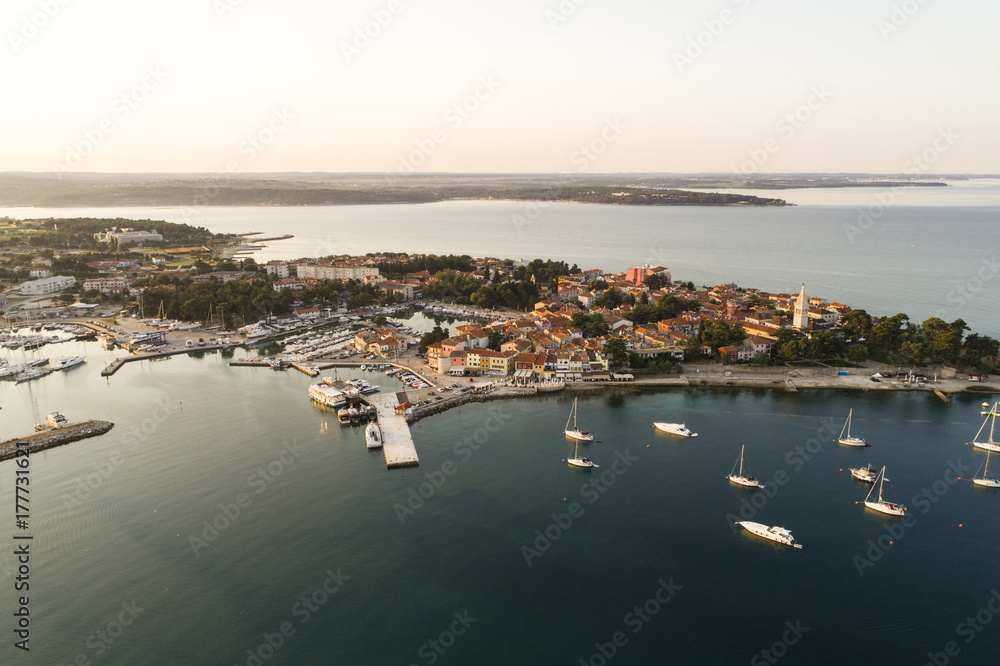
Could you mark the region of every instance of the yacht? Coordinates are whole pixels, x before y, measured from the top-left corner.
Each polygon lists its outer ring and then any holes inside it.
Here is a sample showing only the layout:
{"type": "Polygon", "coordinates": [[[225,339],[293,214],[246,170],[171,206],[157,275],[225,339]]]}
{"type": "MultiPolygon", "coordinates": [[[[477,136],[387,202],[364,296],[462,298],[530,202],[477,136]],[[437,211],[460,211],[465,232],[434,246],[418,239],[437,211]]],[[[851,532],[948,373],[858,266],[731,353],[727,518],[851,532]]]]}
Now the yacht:
{"type": "Polygon", "coordinates": [[[694,433],[683,424],[660,422],[655,422],[653,425],[656,429],[666,433],[678,435],[684,437],[697,437],[698,433],[694,433]]]}
{"type": "Polygon", "coordinates": [[[741,448],[741,455],[738,462],[739,468],[738,474],[736,471],[736,463],[730,474],[727,478],[732,482],[742,486],[764,488],[764,485],[759,482],[755,477],[743,475],[743,462],[745,446],[741,448]]]}
{"type": "Polygon", "coordinates": [[[879,472],[869,463],[867,467],[851,468],[850,469],[851,476],[856,479],[868,483],[874,483],[878,476],[879,472]]]}
{"type": "Polygon", "coordinates": [[[773,526],[768,526],[760,523],[749,521],[737,521],[736,524],[740,525],[749,532],[760,537],[799,549],[803,546],[797,543],[790,531],[783,527],[773,526]]]}
{"type": "Polygon", "coordinates": [[[85,357],[81,355],[71,356],[62,358],[57,368],[59,370],[65,370],[79,365],[85,362],[85,357]]]}
{"type": "Polygon", "coordinates": [[[53,429],[62,427],[68,424],[67,418],[60,412],[55,411],[46,415],[46,422],[49,427],[53,429]]]}
{"type": "Polygon", "coordinates": [[[884,500],[883,497],[882,488],[885,481],[885,466],[878,472],[876,479],[881,477],[878,483],[878,496],[877,501],[870,501],[871,496],[875,489],[875,484],[871,489],[863,502],[866,507],[887,515],[900,516],[904,516],[907,507],[901,504],[884,500]]]}

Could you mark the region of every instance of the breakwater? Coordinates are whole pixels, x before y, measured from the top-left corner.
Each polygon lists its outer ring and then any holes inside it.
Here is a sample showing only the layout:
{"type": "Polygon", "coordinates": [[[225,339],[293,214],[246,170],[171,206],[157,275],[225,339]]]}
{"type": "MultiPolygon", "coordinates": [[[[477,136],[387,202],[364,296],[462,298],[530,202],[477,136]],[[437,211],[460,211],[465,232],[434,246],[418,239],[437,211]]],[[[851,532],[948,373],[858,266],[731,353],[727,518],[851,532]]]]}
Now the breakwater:
{"type": "Polygon", "coordinates": [[[81,423],[69,425],[61,428],[34,433],[0,443],[0,461],[15,458],[17,451],[17,444],[21,442],[27,442],[27,446],[20,447],[32,453],[60,446],[79,440],[104,434],[112,429],[115,424],[107,421],[90,420],[81,423]]]}

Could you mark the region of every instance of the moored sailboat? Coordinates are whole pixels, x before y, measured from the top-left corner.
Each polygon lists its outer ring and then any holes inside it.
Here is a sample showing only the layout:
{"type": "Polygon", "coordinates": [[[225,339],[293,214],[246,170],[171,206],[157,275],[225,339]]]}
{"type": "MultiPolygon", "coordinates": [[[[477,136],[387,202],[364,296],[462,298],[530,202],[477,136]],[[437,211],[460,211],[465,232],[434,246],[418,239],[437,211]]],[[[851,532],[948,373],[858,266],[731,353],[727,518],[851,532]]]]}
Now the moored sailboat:
{"type": "Polygon", "coordinates": [[[878,497],[877,501],[870,501],[871,494],[875,491],[875,484],[870,490],[864,501],[866,507],[885,514],[896,516],[904,516],[906,508],[904,505],[892,502],[888,502],[883,499],[882,487],[885,480],[885,467],[883,467],[877,475],[878,483],[878,497]]]}
{"type": "Polygon", "coordinates": [[[730,474],[727,478],[732,482],[742,486],[764,488],[764,485],[759,482],[754,476],[744,476],[743,471],[743,463],[745,446],[741,446],[741,454],[738,462],[739,470],[736,474],[736,463],[730,474]]]}
{"type": "Polygon", "coordinates": [[[575,453],[573,457],[567,459],[568,464],[578,467],[589,468],[596,468],[600,466],[596,464],[588,457],[580,457],[578,452],[579,448],[579,439],[576,443],[575,453]]]}
{"type": "Polygon", "coordinates": [[[871,446],[862,438],[851,436],[850,429],[852,419],[853,409],[851,409],[841,433],[837,441],[841,445],[857,447],[864,447],[871,446]]]}
{"type": "Polygon", "coordinates": [[[996,452],[1000,452],[1000,442],[996,442],[994,438],[995,422],[998,409],[1000,409],[1000,403],[996,403],[989,411],[979,431],[976,435],[972,443],[975,448],[996,452]],[[980,441],[980,437],[988,422],[990,426],[988,441],[980,441]]]}
{"type": "Polygon", "coordinates": [[[984,467],[983,476],[978,478],[974,477],[973,479],[973,483],[980,486],[997,488],[1000,487],[1000,480],[995,477],[990,477],[989,475],[988,466],[991,453],[992,452],[988,451],[986,460],[984,462],[984,467]]]}
{"type": "Polygon", "coordinates": [[[565,435],[574,439],[581,441],[593,441],[594,437],[589,431],[582,430],[578,426],[577,421],[578,399],[574,399],[573,407],[569,416],[564,432],[565,435]],[[573,428],[570,430],[570,420],[573,424],[573,428]]]}

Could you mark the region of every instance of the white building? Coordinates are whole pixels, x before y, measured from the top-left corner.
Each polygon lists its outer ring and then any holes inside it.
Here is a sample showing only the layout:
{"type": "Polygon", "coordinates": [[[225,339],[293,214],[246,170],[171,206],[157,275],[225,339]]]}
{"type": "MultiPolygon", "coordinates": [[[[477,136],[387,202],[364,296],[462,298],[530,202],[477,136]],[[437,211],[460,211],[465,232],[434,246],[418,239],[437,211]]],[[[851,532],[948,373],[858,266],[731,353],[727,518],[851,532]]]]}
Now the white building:
{"type": "Polygon", "coordinates": [[[284,279],[289,278],[289,267],[287,263],[282,261],[272,260],[267,263],[265,267],[266,273],[269,275],[274,275],[280,279],[284,279]]]}
{"type": "Polygon", "coordinates": [[[40,295],[58,292],[75,285],[75,278],[68,276],[55,276],[31,281],[22,283],[20,291],[21,295],[40,295]]]}
{"type": "Polygon", "coordinates": [[[109,231],[101,232],[94,234],[94,238],[99,242],[108,243],[114,242],[120,245],[133,244],[141,244],[148,241],[162,241],[164,237],[155,230],[151,231],[138,231],[131,228],[125,228],[119,229],[115,227],[109,231]]]}
{"type": "Polygon", "coordinates": [[[809,302],[805,294],[803,282],[800,293],[796,301],[792,323],[793,328],[800,329],[808,329],[809,309],[809,302]]]}
{"type": "Polygon", "coordinates": [[[50,269],[43,267],[39,267],[33,266],[29,271],[29,276],[33,279],[39,279],[51,277],[52,273],[50,269]]]}
{"type": "Polygon", "coordinates": [[[311,278],[321,280],[360,280],[379,276],[379,271],[377,267],[354,265],[349,266],[317,265],[302,264],[297,266],[296,272],[298,279],[311,278]]]}
{"type": "Polygon", "coordinates": [[[88,279],[83,282],[83,291],[96,290],[106,294],[119,294],[123,293],[129,289],[130,283],[126,277],[111,277],[107,278],[88,279]]]}

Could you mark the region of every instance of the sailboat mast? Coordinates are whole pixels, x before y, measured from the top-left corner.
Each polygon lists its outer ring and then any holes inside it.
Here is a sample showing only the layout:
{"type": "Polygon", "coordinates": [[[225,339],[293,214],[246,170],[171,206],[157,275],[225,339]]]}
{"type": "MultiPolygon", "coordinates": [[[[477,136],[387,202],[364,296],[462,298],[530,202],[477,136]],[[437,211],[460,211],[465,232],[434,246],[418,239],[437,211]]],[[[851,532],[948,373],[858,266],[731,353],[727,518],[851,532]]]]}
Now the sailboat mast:
{"type": "Polygon", "coordinates": [[[879,491],[878,500],[880,504],[883,502],[882,495],[882,487],[884,483],[884,475],[885,467],[883,467],[881,471],[881,477],[879,487],[879,491]]]}
{"type": "Polygon", "coordinates": [[[742,471],[743,467],[743,459],[744,455],[745,445],[741,447],[740,469],[739,474],[740,477],[744,476],[743,475],[742,471]]]}
{"type": "Polygon", "coordinates": [[[989,439],[990,443],[994,443],[994,431],[996,416],[996,404],[991,412],[991,424],[990,437],[989,439]]]}

